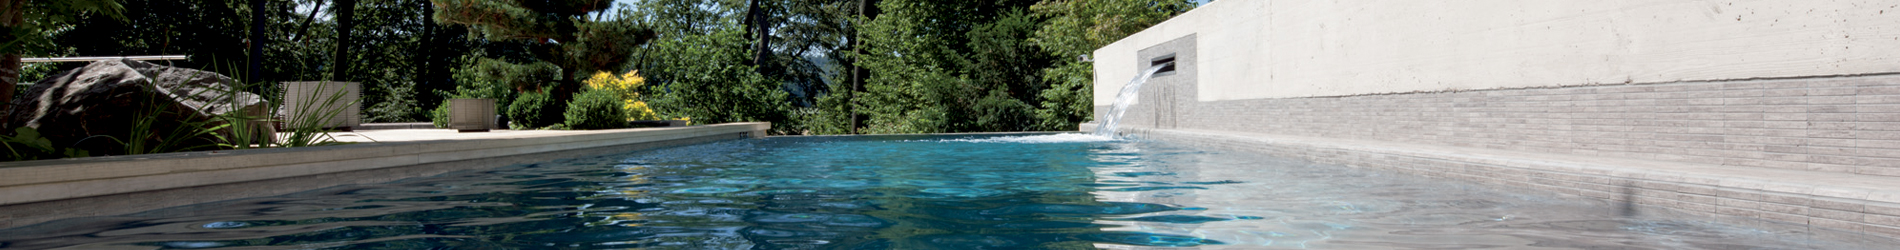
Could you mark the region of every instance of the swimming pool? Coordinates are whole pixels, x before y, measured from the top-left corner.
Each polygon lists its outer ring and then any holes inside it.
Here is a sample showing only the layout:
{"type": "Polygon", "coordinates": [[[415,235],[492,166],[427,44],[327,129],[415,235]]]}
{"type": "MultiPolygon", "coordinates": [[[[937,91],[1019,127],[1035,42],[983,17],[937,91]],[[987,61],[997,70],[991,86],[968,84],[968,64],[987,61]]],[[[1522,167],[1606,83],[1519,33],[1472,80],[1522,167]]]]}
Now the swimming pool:
{"type": "Polygon", "coordinates": [[[1067,249],[1124,246],[1317,249],[1358,248],[1555,248],[1872,249],[1894,245],[1893,239],[1795,230],[1762,225],[1740,226],[1711,222],[1709,218],[1670,214],[1636,214],[1612,204],[1533,191],[1510,190],[1368,170],[1318,164],[1245,153],[1201,150],[1163,142],[1111,139],[1080,134],[1048,134],[790,137],[731,141],[453,173],[381,184],[337,187],[287,195],[157,209],[130,215],[69,219],[0,231],[0,243],[9,248],[108,247],[175,249],[254,247],[352,249],[500,248],[621,249],[625,248],[962,249],[1011,248],[1067,249]]]}

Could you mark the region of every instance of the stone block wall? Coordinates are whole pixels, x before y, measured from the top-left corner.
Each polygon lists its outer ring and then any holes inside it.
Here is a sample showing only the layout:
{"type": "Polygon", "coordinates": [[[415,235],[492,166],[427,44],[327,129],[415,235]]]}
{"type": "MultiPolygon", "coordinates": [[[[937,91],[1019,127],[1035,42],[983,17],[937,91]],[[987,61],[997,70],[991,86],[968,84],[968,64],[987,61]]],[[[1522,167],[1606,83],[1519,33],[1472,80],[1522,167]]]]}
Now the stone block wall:
{"type": "MultiPolygon", "coordinates": [[[[1708,164],[1849,173],[1900,177],[1900,76],[1857,76],[1799,79],[1702,82],[1348,96],[1193,102],[1175,111],[1180,120],[1171,128],[1211,130],[1389,141],[1424,144],[1708,164]]],[[[1151,115],[1152,109],[1131,109],[1129,116],[1151,115]]],[[[1150,123],[1130,123],[1123,126],[1157,128],[1150,123]]]]}

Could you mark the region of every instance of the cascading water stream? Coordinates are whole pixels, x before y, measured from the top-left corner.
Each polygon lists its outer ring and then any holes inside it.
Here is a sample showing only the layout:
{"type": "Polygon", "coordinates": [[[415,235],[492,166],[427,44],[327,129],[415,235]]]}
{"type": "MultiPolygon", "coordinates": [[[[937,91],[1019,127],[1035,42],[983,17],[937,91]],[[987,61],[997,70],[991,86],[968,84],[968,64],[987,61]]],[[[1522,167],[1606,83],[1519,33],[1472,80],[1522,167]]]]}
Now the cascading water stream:
{"type": "Polygon", "coordinates": [[[1115,102],[1109,114],[1104,117],[1104,122],[1093,134],[1098,136],[1115,137],[1119,121],[1124,114],[1131,103],[1138,98],[1140,89],[1143,84],[1155,74],[1164,68],[1174,63],[1170,62],[1152,66],[1143,72],[1145,73],[1138,76],[1125,85],[1118,94],[1115,102]]]}

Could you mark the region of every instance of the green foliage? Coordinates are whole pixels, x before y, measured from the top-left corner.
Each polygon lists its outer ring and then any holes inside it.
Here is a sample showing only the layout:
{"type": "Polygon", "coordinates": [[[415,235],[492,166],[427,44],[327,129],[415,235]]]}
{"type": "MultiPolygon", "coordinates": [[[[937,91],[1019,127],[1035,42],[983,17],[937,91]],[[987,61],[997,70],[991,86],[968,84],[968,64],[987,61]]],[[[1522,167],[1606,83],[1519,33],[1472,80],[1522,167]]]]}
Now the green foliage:
{"type": "Polygon", "coordinates": [[[516,95],[516,86],[538,85],[542,82],[553,81],[554,77],[558,76],[558,71],[548,71],[554,69],[548,65],[538,64],[534,67],[512,67],[499,65],[508,63],[495,59],[482,58],[483,53],[473,53],[465,56],[465,64],[452,71],[452,77],[457,84],[453,88],[453,92],[442,92],[437,94],[447,97],[458,98],[490,98],[497,99],[498,111],[505,110],[505,106],[513,100],[516,95]]]}
{"type": "Polygon", "coordinates": [[[85,157],[90,156],[88,152],[80,149],[55,147],[50,140],[41,137],[36,129],[25,127],[14,128],[12,135],[0,135],[0,146],[4,146],[8,154],[7,161],[16,161],[46,159],[67,158],[85,157]]]}
{"type": "MultiPolygon", "coordinates": [[[[642,17],[661,38],[712,34],[719,29],[736,28],[755,31],[744,33],[743,38],[752,43],[740,45],[742,50],[749,50],[741,62],[756,66],[755,70],[768,79],[778,82],[788,93],[788,100],[797,106],[811,106],[819,97],[830,93],[834,89],[825,81],[839,74],[837,65],[850,51],[843,38],[850,34],[848,25],[858,9],[859,0],[788,0],[766,1],[730,0],[709,1],[693,0],[643,0],[636,3],[642,17]],[[758,38],[755,27],[760,22],[744,23],[753,18],[760,19],[769,26],[763,63],[752,63],[756,54],[758,38]],[[750,8],[753,2],[758,3],[757,16],[749,18],[750,8]]],[[[651,49],[635,53],[635,68],[647,72],[651,63],[668,58],[668,54],[654,53],[651,49]]]]}
{"type": "MultiPolygon", "coordinates": [[[[1029,40],[1057,58],[1072,58],[1090,54],[1094,50],[1185,12],[1195,7],[1194,1],[1186,0],[1049,0],[1035,5],[1032,9],[1040,15],[1048,17],[1047,23],[1037,30],[1034,37],[1029,40]]],[[[1078,123],[1089,120],[1093,112],[1092,89],[1093,73],[1091,63],[1078,61],[1063,61],[1058,65],[1045,68],[1042,78],[1051,85],[1038,94],[1041,98],[1040,107],[1035,111],[1040,128],[1052,130],[1072,130],[1078,123]]]]}
{"type": "MultiPolygon", "coordinates": [[[[436,94],[454,87],[449,70],[463,64],[463,54],[484,47],[499,51],[496,55],[526,55],[520,45],[467,39],[467,30],[458,26],[439,25],[429,18],[433,7],[431,0],[356,1],[351,45],[338,47],[331,0],[262,0],[265,9],[251,10],[247,0],[153,1],[123,1],[124,18],[92,14],[78,15],[54,29],[41,34],[49,40],[47,46],[27,56],[184,55],[188,60],[166,61],[167,65],[190,68],[221,67],[235,59],[247,58],[251,13],[261,11],[266,19],[264,30],[264,62],[250,91],[275,96],[276,82],[326,80],[363,82],[363,115],[376,121],[397,121],[422,119],[420,113],[410,109],[372,109],[385,102],[414,100],[416,104],[434,103],[442,99],[436,94]],[[348,69],[344,79],[330,79],[329,69],[341,65],[348,69]],[[339,50],[354,51],[347,60],[335,61],[331,53],[339,50]],[[386,93],[411,84],[412,94],[386,93]],[[381,111],[400,112],[386,115],[381,111]]],[[[38,80],[50,73],[83,66],[85,63],[37,63],[28,65],[23,80],[38,80]]],[[[32,2],[72,2],[36,0],[32,2]]]]}
{"type": "Polygon", "coordinates": [[[515,129],[536,129],[558,124],[562,124],[563,113],[566,109],[566,103],[552,100],[550,93],[546,89],[540,92],[528,92],[520,93],[508,107],[507,114],[510,120],[510,125],[515,129]]]}
{"type": "Polygon", "coordinates": [[[485,53],[477,52],[462,56],[464,64],[450,72],[456,84],[451,91],[441,91],[436,94],[444,97],[430,114],[431,121],[437,128],[447,128],[449,124],[449,100],[457,98],[487,98],[496,100],[496,114],[508,115],[509,105],[516,99],[516,87],[535,86],[554,81],[559,75],[559,69],[550,64],[542,63],[528,64],[527,66],[512,64],[499,59],[484,58],[485,53]]]}
{"type": "Polygon", "coordinates": [[[1039,107],[1034,111],[1038,127],[1048,130],[1074,130],[1079,123],[1090,120],[1093,111],[1092,82],[1093,77],[1092,65],[1084,63],[1067,63],[1045,70],[1044,80],[1053,83],[1050,87],[1040,92],[1041,102],[1039,107]]]}
{"type": "Polygon", "coordinates": [[[657,114],[645,102],[641,100],[639,92],[645,84],[645,78],[640,76],[637,71],[630,71],[619,75],[615,75],[604,72],[600,72],[583,82],[587,85],[587,91],[605,91],[611,93],[622,103],[622,107],[626,112],[625,120],[657,120],[657,114]]]}
{"type": "Polygon", "coordinates": [[[484,63],[482,67],[504,67],[509,72],[537,72],[551,66],[558,69],[561,75],[549,82],[526,82],[534,85],[518,86],[517,91],[552,86],[553,98],[564,102],[580,89],[576,82],[598,71],[618,71],[626,65],[634,48],[644,44],[654,36],[652,32],[638,24],[631,9],[621,9],[614,18],[606,19],[596,12],[606,11],[613,1],[569,0],[541,1],[441,0],[435,0],[434,19],[439,22],[467,25],[472,33],[490,41],[525,42],[532,58],[512,61],[517,63],[484,63]]]}
{"type": "Polygon", "coordinates": [[[510,92],[525,90],[536,90],[546,88],[548,84],[555,83],[564,79],[560,68],[553,64],[545,62],[537,62],[521,64],[510,63],[503,60],[484,58],[475,59],[461,71],[457,71],[458,77],[462,74],[468,74],[467,78],[476,82],[465,84],[479,89],[485,95],[505,95],[510,92]]]}
{"type": "Polygon", "coordinates": [[[609,90],[595,89],[590,89],[577,94],[574,99],[568,104],[564,115],[566,128],[580,130],[609,129],[622,128],[626,127],[628,114],[618,93],[609,90]]]}
{"type": "Polygon", "coordinates": [[[641,72],[645,73],[650,87],[646,94],[649,103],[663,118],[672,119],[688,118],[696,124],[759,121],[773,122],[775,134],[791,133],[792,122],[788,114],[789,109],[788,94],[773,81],[757,73],[754,67],[741,64],[747,56],[742,30],[727,28],[703,35],[679,36],[657,41],[648,48],[650,53],[668,55],[667,59],[650,62],[641,72]]]}
{"type": "Polygon", "coordinates": [[[1033,107],[1016,98],[1010,96],[1000,88],[991,91],[989,95],[979,99],[969,111],[971,117],[977,118],[969,129],[975,131],[1014,131],[1033,130],[1035,125],[1033,107]]]}
{"type": "Polygon", "coordinates": [[[1189,0],[1049,0],[1037,4],[1032,8],[1037,14],[1049,17],[1047,24],[1038,29],[1034,38],[1030,40],[1051,53],[1064,58],[1071,58],[1092,53],[1096,49],[1135,33],[1180,14],[1190,10],[1196,6],[1195,1],[1189,0]]]}
{"type": "Polygon", "coordinates": [[[72,23],[88,18],[108,19],[121,22],[127,20],[123,14],[125,7],[118,0],[70,0],[48,1],[28,1],[23,0],[0,3],[0,12],[12,12],[0,16],[20,15],[22,23],[15,24],[8,20],[0,20],[0,32],[4,32],[4,36],[0,36],[0,54],[11,54],[34,55],[48,54],[60,49],[56,44],[55,36],[71,28],[72,23]],[[25,6],[6,6],[11,4],[25,4],[25,6]]]}
{"type": "Polygon", "coordinates": [[[433,127],[438,128],[449,128],[451,122],[450,117],[450,110],[449,112],[450,100],[445,99],[438,105],[430,111],[429,115],[433,127]]]}
{"type": "MultiPolygon", "coordinates": [[[[93,137],[114,141],[124,146],[123,150],[115,153],[129,155],[191,151],[214,148],[221,141],[217,140],[205,140],[209,137],[216,136],[223,126],[215,126],[216,120],[195,121],[189,120],[177,121],[161,119],[171,117],[181,117],[173,114],[180,112],[196,112],[189,110],[173,110],[164,105],[157,105],[157,99],[150,96],[144,96],[142,102],[147,103],[146,108],[134,112],[135,119],[130,126],[131,128],[126,138],[117,138],[101,135],[93,137]]],[[[231,90],[219,95],[234,95],[231,90]]],[[[157,88],[152,85],[146,85],[145,88],[157,88]]]]}
{"type": "Polygon", "coordinates": [[[419,103],[414,82],[402,81],[400,82],[390,82],[383,84],[378,84],[368,87],[378,91],[366,91],[364,92],[381,93],[381,101],[365,107],[363,122],[408,122],[417,121],[427,115],[419,103]]]}
{"type": "MultiPolygon", "coordinates": [[[[221,146],[234,149],[287,147],[305,147],[347,144],[336,140],[323,126],[358,102],[345,99],[347,93],[340,91],[327,93],[315,93],[309,98],[302,98],[302,103],[280,103],[275,106],[287,105],[298,110],[288,113],[279,113],[285,110],[274,107],[264,107],[261,115],[248,114],[244,112],[228,112],[215,119],[231,132],[218,134],[227,143],[221,146]],[[262,128],[267,121],[281,122],[284,130],[272,131],[262,128]],[[270,120],[275,117],[282,117],[282,120],[270,120]]],[[[234,103],[239,95],[249,95],[243,92],[231,91],[223,93],[220,99],[227,100],[234,103]]],[[[241,84],[233,90],[250,89],[262,83],[241,84]]],[[[319,86],[318,89],[331,89],[327,86],[319,86]]]]}
{"type": "Polygon", "coordinates": [[[804,126],[799,130],[812,134],[851,134],[850,121],[852,114],[847,108],[852,104],[847,102],[850,93],[848,88],[841,88],[827,95],[817,98],[815,107],[805,110],[797,116],[804,126]]]}
{"type": "Polygon", "coordinates": [[[1025,103],[1038,102],[1036,93],[1042,88],[1039,69],[1049,66],[1053,59],[1025,40],[1040,24],[1040,18],[1021,11],[1034,2],[1024,1],[979,1],[886,0],[878,6],[887,12],[859,28],[866,50],[858,64],[871,72],[863,92],[853,101],[858,113],[868,117],[864,130],[873,133],[919,133],[1032,130],[1035,123],[1027,122],[1032,113],[1025,103]]]}

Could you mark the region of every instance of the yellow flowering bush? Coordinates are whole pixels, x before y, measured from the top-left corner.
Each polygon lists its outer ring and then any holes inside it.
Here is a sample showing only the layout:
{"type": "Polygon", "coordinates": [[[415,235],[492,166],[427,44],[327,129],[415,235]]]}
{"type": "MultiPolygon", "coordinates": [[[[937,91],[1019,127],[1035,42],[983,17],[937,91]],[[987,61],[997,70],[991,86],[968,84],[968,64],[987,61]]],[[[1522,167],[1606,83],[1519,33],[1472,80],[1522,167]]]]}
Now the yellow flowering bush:
{"type": "Polygon", "coordinates": [[[598,72],[583,82],[587,87],[593,89],[614,92],[623,103],[628,115],[627,120],[657,120],[657,114],[644,102],[639,100],[638,88],[644,84],[645,79],[638,75],[638,71],[630,71],[617,76],[607,72],[598,72]]]}

